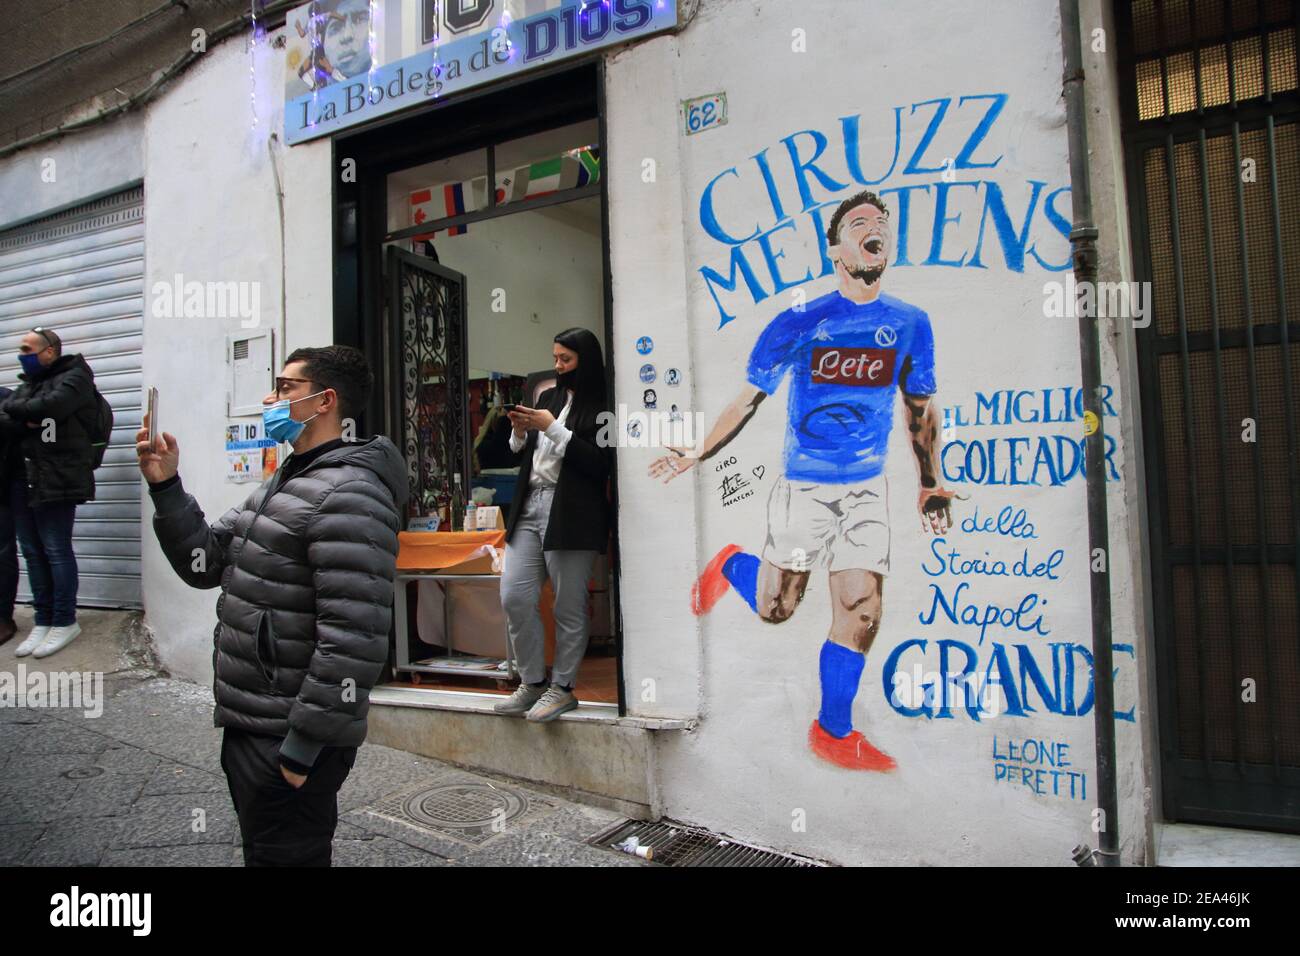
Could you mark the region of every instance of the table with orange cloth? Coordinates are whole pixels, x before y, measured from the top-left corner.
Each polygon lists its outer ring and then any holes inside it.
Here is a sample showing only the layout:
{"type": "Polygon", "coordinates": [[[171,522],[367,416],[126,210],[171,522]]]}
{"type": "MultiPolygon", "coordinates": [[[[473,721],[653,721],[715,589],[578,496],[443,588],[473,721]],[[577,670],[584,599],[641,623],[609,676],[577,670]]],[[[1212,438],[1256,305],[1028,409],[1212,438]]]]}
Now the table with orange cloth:
{"type": "Polygon", "coordinates": [[[400,571],[442,571],[469,560],[483,547],[488,546],[498,550],[505,550],[505,530],[490,529],[482,531],[462,532],[399,532],[399,549],[396,568],[400,571]]]}
{"type": "MultiPolygon", "coordinates": [[[[396,601],[404,601],[406,579],[418,578],[420,572],[466,573],[500,578],[491,571],[489,557],[476,556],[485,545],[502,552],[505,547],[505,531],[498,529],[468,532],[399,532],[399,549],[396,565],[399,577],[396,601]],[[456,567],[468,563],[465,568],[456,567]]],[[[543,588],[539,604],[545,632],[545,659],[548,665],[554,661],[554,640],[553,595],[548,581],[543,588]]],[[[407,618],[403,602],[399,619],[404,624],[407,618]]],[[[398,640],[409,640],[409,634],[398,633],[398,640]]]]}

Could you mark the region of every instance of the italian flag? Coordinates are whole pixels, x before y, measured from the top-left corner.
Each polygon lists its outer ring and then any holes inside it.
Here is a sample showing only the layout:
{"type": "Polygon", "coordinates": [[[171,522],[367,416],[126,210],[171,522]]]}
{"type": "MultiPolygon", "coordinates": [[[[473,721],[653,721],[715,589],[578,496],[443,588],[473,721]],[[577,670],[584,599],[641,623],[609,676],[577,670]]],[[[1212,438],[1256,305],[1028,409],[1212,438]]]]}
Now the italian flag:
{"type": "Polygon", "coordinates": [[[534,163],[519,171],[521,178],[526,178],[526,198],[533,198],[566,189],[573,189],[599,181],[599,160],[588,146],[579,149],[571,150],[550,159],[534,163]]]}

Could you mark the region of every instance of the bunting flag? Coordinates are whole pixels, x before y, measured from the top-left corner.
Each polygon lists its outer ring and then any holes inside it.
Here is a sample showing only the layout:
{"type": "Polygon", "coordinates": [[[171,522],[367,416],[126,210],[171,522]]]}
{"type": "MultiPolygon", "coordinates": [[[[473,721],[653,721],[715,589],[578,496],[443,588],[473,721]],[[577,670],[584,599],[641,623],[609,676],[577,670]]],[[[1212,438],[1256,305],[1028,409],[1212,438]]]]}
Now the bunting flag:
{"type": "MultiPolygon", "coordinates": [[[[413,191],[409,196],[411,225],[418,225],[425,222],[462,214],[473,209],[472,205],[467,209],[465,201],[465,192],[473,193],[472,184],[458,182],[445,184],[441,186],[413,191]]],[[[448,229],[448,235],[464,235],[467,231],[467,225],[462,224],[448,229]]],[[[432,239],[437,233],[437,229],[432,232],[414,237],[413,241],[432,239]]]]}
{"type": "Polygon", "coordinates": [[[583,147],[566,153],[579,163],[578,177],[576,185],[582,187],[598,182],[600,174],[599,158],[595,155],[591,147],[583,147]]]}
{"type": "Polygon", "coordinates": [[[549,159],[533,163],[526,168],[526,185],[525,198],[531,199],[550,194],[565,188],[572,188],[577,182],[577,163],[568,157],[558,156],[549,159]]]}
{"type": "MultiPolygon", "coordinates": [[[[553,157],[514,169],[497,171],[494,202],[499,206],[548,195],[561,190],[577,188],[600,182],[600,160],[591,146],[574,149],[553,157]]],[[[466,182],[449,183],[414,191],[409,194],[410,222],[414,225],[488,208],[487,177],[481,176],[466,182]]],[[[467,225],[459,225],[448,230],[449,235],[464,235],[467,231],[467,225]]],[[[435,237],[436,231],[414,237],[412,241],[417,243],[435,237]]]]}
{"type": "MultiPolygon", "coordinates": [[[[465,204],[465,183],[458,182],[445,184],[443,188],[443,194],[445,211],[444,215],[449,217],[463,214],[467,211],[465,204]]],[[[448,234],[453,236],[465,234],[468,226],[463,224],[449,229],[448,234]]]]}
{"type": "Polygon", "coordinates": [[[552,158],[534,163],[517,171],[519,177],[526,180],[525,198],[534,198],[562,190],[582,187],[599,181],[599,159],[590,147],[581,147],[552,158]]]}
{"type": "MultiPolygon", "coordinates": [[[[527,181],[526,170],[508,170],[496,174],[496,194],[495,201],[497,206],[525,199],[527,181]]],[[[483,176],[471,180],[473,209],[486,209],[488,205],[486,189],[487,177],[483,176]]]]}
{"type": "MultiPolygon", "coordinates": [[[[411,225],[419,225],[432,219],[439,218],[433,209],[431,188],[413,191],[409,195],[409,216],[411,225]]],[[[416,236],[411,239],[414,248],[419,242],[431,239],[435,236],[436,231],[416,236]]]]}

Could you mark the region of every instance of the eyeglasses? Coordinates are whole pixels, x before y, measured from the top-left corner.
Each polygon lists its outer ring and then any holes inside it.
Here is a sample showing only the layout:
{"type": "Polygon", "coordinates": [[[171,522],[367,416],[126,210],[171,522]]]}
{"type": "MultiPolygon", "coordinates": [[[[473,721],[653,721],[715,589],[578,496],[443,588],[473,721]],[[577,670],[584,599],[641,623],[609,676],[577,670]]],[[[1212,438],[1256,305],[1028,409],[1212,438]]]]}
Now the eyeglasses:
{"type": "Polygon", "coordinates": [[[32,333],[40,335],[46,342],[48,347],[53,347],[54,343],[51,339],[47,331],[40,327],[36,327],[31,330],[32,333]]]}
{"type": "Polygon", "coordinates": [[[275,380],[276,394],[278,398],[284,398],[289,392],[293,391],[293,386],[300,383],[314,384],[312,380],[284,377],[277,377],[275,380]]]}

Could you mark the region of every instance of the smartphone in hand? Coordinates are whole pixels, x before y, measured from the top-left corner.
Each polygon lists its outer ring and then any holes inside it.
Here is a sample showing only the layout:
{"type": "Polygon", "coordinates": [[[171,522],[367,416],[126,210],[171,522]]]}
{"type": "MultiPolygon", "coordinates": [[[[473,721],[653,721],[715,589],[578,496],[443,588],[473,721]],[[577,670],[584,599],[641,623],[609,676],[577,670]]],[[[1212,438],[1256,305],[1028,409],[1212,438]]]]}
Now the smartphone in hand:
{"type": "Polygon", "coordinates": [[[151,387],[148,391],[147,405],[147,409],[149,421],[148,432],[148,439],[151,450],[154,446],[155,440],[158,434],[157,413],[158,395],[158,388],[151,387]]]}

